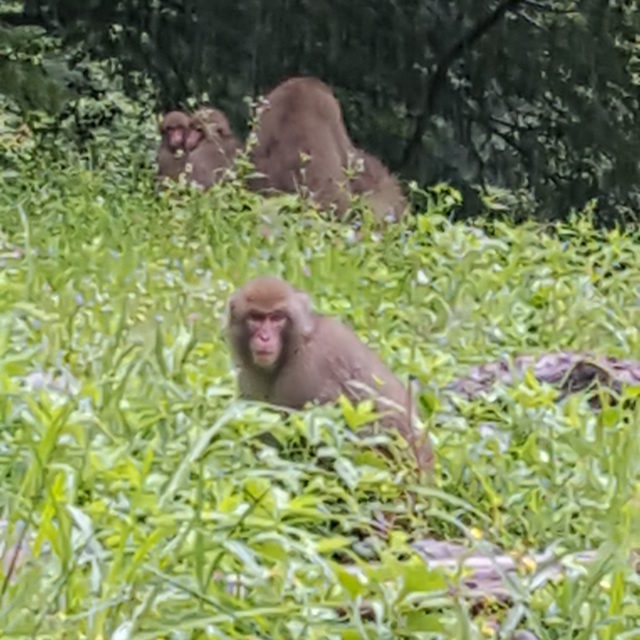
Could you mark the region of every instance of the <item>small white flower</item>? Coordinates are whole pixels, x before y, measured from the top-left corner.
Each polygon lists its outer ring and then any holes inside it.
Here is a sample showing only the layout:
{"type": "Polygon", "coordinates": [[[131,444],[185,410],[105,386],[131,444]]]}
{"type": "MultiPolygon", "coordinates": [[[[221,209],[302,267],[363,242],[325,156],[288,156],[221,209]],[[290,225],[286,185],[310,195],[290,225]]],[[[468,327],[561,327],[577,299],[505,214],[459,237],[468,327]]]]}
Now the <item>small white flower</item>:
{"type": "Polygon", "coordinates": [[[423,270],[418,270],[417,274],[416,275],[416,282],[421,285],[426,285],[429,283],[429,279],[427,275],[425,274],[423,270]]]}

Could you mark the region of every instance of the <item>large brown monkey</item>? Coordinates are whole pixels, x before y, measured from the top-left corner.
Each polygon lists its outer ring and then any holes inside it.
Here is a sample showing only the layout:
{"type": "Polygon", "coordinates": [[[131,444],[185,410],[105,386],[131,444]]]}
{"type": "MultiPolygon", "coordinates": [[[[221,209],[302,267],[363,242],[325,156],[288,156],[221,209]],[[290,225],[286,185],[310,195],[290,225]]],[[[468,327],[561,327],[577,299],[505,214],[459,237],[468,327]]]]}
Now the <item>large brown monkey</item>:
{"type": "Polygon", "coordinates": [[[407,407],[414,411],[405,387],[386,366],[357,336],[354,332],[336,319],[315,313],[307,295],[280,278],[268,276],[252,280],[237,291],[230,299],[228,314],[228,335],[238,374],[239,392],[242,397],[293,408],[302,408],[306,403],[315,401],[325,403],[335,401],[341,393],[353,400],[374,398],[383,425],[397,428],[408,441],[416,455],[420,468],[430,470],[433,463],[433,455],[429,438],[414,429],[412,416],[408,415],[407,407]]]}
{"type": "Polygon", "coordinates": [[[165,178],[177,179],[181,173],[185,171],[187,152],[187,139],[191,122],[190,115],[181,111],[171,111],[164,116],[160,124],[161,142],[157,154],[158,171],[157,176],[159,180],[165,178]]]}
{"type": "Polygon", "coordinates": [[[285,81],[268,94],[257,124],[257,143],[251,154],[256,170],[265,177],[250,182],[250,187],[259,190],[272,189],[287,192],[295,192],[303,185],[309,189],[314,200],[324,208],[334,207],[339,217],[343,217],[349,206],[351,189],[344,171],[360,154],[364,161],[364,171],[355,181],[353,193],[371,193],[367,197],[377,217],[382,220],[390,209],[397,218],[404,209],[404,200],[398,185],[378,160],[356,149],[350,139],[343,120],[340,105],[327,85],[315,78],[297,77],[285,81]]]}
{"type": "Polygon", "coordinates": [[[192,116],[186,143],[188,151],[187,163],[191,168],[190,179],[205,189],[209,187],[219,179],[226,168],[230,166],[237,151],[241,148],[241,144],[234,134],[226,116],[222,111],[209,107],[199,109],[192,116]]]}

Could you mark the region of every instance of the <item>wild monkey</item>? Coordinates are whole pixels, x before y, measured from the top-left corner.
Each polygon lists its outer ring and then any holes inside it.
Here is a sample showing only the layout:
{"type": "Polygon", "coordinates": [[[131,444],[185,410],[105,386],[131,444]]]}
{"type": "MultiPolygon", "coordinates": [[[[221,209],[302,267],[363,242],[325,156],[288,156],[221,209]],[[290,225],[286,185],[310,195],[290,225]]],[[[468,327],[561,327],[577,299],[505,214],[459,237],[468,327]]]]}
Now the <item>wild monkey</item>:
{"type": "Polygon", "coordinates": [[[238,375],[239,392],[242,397],[297,409],[309,402],[327,403],[335,401],[341,393],[356,402],[371,397],[381,415],[382,426],[396,428],[411,445],[421,469],[432,470],[433,452],[428,435],[416,432],[413,422],[414,409],[406,388],[373,351],[368,348],[352,330],[335,318],[321,315],[312,310],[309,296],[280,278],[268,276],[252,280],[232,295],[228,310],[228,336],[238,375]]]}
{"type": "Polygon", "coordinates": [[[190,180],[207,189],[218,180],[233,161],[236,153],[242,145],[233,132],[226,116],[223,112],[217,109],[207,107],[199,109],[192,115],[186,145],[188,152],[187,163],[190,167],[190,180]]]}
{"type": "Polygon", "coordinates": [[[339,103],[328,86],[317,78],[297,77],[286,80],[268,94],[258,120],[256,132],[257,142],[250,155],[257,171],[263,176],[249,181],[250,188],[260,191],[296,192],[301,186],[308,188],[313,199],[325,209],[333,208],[340,219],[348,210],[351,193],[363,194],[378,219],[398,219],[404,212],[406,204],[399,184],[378,159],[354,146],[347,132],[339,103]],[[346,173],[348,165],[360,159],[364,169],[350,183],[346,173]]]}
{"type": "Polygon", "coordinates": [[[185,170],[187,155],[187,140],[191,122],[190,114],[180,111],[172,111],[165,114],[159,126],[161,140],[156,159],[158,165],[157,180],[160,181],[164,178],[177,179],[185,170]]]}

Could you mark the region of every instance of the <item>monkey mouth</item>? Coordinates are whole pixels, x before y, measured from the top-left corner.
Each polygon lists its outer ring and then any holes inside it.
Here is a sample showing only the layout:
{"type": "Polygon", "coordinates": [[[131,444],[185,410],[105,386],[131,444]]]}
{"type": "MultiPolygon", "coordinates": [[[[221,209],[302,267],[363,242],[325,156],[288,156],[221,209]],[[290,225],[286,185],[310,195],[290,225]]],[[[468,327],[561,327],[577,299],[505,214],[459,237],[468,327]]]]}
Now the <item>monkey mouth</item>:
{"type": "Polygon", "coordinates": [[[255,351],[253,356],[254,362],[257,366],[264,368],[269,368],[273,366],[276,362],[277,356],[276,352],[271,350],[262,350],[258,351],[255,351]]]}

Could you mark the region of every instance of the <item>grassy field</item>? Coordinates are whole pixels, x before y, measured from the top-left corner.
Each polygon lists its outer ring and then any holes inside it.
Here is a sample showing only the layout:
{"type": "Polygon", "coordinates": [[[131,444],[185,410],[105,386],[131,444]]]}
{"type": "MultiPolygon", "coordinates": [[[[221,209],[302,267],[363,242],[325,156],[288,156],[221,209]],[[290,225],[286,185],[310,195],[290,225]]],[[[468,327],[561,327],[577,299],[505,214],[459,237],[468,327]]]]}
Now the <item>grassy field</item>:
{"type": "MultiPolygon", "coordinates": [[[[640,359],[640,235],[594,231],[586,221],[546,228],[497,223],[483,230],[446,221],[453,196],[445,189],[433,191],[425,213],[379,237],[367,227],[358,241],[349,227],[325,221],[294,197],[265,201],[230,184],[203,194],[182,190],[155,196],[148,171],[91,171],[86,163],[42,161],[5,173],[0,198],[0,515],[4,520],[0,615],[1,637],[76,638],[511,638],[514,631],[528,629],[541,639],[640,638],[640,580],[629,561],[629,549],[640,546],[640,444],[637,407],[625,401],[594,413],[583,393],[556,403],[553,388],[528,380],[476,400],[452,403],[443,389],[472,365],[505,356],[570,349],[640,359]],[[354,433],[367,411],[340,405],[287,414],[238,401],[222,322],[226,300],[236,286],[261,273],[278,273],[310,292],[319,311],[341,316],[404,378],[417,377],[424,419],[436,442],[437,470],[431,483],[418,476],[406,461],[381,459],[354,433]],[[507,585],[511,600],[470,601],[458,588],[460,573],[427,568],[411,544],[427,537],[455,541],[477,551],[494,544],[521,561],[518,576],[507,585]],[[526,557],[549,549],[559,556],[583,550],[595,550],[596,560],[545,582],[545,569],[526,557]],[[280,447],[264,445],[263,433],[273,434],[280,447]],[[27,547],[12,567],[17,540],[27,547]]],[[[622,392],[632,401],[639,389],[622,392]]]]}

